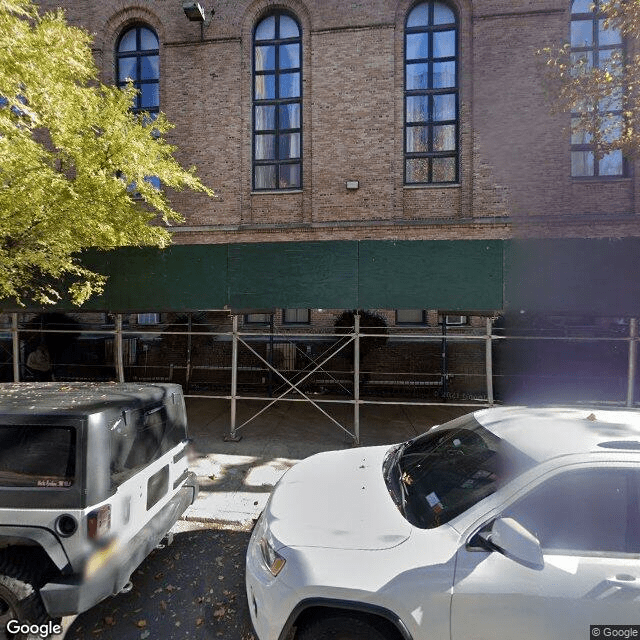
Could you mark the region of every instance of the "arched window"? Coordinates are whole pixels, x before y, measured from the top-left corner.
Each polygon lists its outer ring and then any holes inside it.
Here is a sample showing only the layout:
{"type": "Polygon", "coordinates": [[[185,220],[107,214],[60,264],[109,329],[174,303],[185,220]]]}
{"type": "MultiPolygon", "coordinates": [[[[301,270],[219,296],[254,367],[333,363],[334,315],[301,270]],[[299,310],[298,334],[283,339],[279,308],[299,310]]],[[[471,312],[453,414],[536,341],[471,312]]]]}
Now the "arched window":
{"type": "Polygon", "coordinates": [[[138,25],[125,31],[119,39],[116,54],[117,80],[118,86],[122,87],[126,85],[128,81],[132,81],[135,87],[139,92],[135,99],[133,110],[136,112],[143,111],[156,114],[159,110],[159,43],[157,35],[150,27],[138,25]]]}
{"type": "Polygon", "coordinates": [[[457,20],[452,8],[440,2],[424,2],[414,7],[408,14],[405,31],[405,184],[453,183],[458,182],[458,46],[457,20]]]}
{"type": "MultiPolygon", "coordinates": [[[[620,32],[612,28],[605,28],[603,16],[600,11],[602,0],[573,0],[572,4],[570,37],[571,55],[574,64],[580,64],[587,70],[593,68],[605,68],[619,63],[622,59],[624,43],[620,32]]],[[[612,151],[596,161],[595,146],[592,142],[590,134],[579,126],[579,113],[575,112],[572,118],[571,151],[571,175],[575,177],[619,176],[624,174],[624,159],[621,151],[612,151]]],[[[616,136],[616,131],[621,131],[623,122],[623,99],[621,93],[614,93],[608,98],[601,101],[597,108],[604,120],[608,135],[616,136]]]]}
{"type": "Polygon", "coordinates": [[[288,14],[280,12],[268,15],[256,25],[253,38],[253,190],[300,189],[302,182],[302,166],[301,162],[302,136],[301,30],[296,20],[288,14]]]}

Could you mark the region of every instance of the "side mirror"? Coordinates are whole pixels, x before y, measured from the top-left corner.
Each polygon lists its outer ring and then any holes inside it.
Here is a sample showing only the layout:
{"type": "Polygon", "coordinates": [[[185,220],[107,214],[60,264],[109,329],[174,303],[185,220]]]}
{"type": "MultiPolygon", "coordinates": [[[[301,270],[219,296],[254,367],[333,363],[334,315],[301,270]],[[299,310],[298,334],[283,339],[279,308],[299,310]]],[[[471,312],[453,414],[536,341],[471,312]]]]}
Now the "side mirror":
{"type": "Polygon", "coordinates": [[[479,534],[480,539],[490,548],[523,565],[533,569],[539,570],[544,567],[544,560],[542,550],[538,539],[514,519],[510,518],[497,518],[493,523],[490,530],[479,534]]]}

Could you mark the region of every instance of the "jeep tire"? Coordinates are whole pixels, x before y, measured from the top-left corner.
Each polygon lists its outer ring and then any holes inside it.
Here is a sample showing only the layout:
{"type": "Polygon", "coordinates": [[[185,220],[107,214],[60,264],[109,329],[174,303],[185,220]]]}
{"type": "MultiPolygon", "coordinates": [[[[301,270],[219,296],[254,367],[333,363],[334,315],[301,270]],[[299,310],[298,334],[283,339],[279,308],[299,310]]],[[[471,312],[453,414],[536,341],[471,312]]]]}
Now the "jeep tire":
{"type": "Polygon", "coordinates": [[[49,618],[38,591],[41,581],[35,568],[24,556],[12,558],[7,554],[1,554],[0,559],[0,640],[24,640],[28,637],[22,633],[15,634],[9,633],[6,628],[9,620],[16,620],[21,624],[41,624],[46,622],[49,618]]]}

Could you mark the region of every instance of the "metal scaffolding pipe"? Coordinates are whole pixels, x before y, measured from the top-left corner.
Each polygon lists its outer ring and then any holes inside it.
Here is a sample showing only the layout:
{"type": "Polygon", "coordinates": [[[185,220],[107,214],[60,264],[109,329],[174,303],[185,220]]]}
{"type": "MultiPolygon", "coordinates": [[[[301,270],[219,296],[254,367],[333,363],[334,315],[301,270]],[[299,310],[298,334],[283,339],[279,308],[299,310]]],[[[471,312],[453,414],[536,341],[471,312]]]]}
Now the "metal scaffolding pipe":
{"type": "Polygon", "coordinates": [[[360,445],[360,422],[359,418],[360,400],[360,388],[359,384],[360,372],[360,316],[356,313],[354,316],[354,397],[354,441],[356,445],[360,445]]]}
{"type": "Polygon", "coordinates": [[[493,384],[493,371],[492,348],[492,319],[487,316],[486,323],[486,354],[485,358],[486,366],[486,381],[487,401],[489,405],[494,405],[493,384]]]}
{"type": "Polygon", "coordinates": [[[238,343],[238,315],[232,315],[232,352],[231,375],[230,428],[230,433],[228,437],[229,441],[236,441],[240,439],[236,433],[236,419],[237,397],[238,343]]]}
{"type": "Polygon", "coordinates": [[[115,314],[115,348],[114,352],[115,354],[117,379],[119,383],[123,383],[125,380],[124,372],[123,353],[122,319],[122,314],[115,314]]]}
{"type": "Polygon", "coordinates": [[[628,380],[626,406],[632,407],[634,403],[634,392],[635,388],[636,366],[637,336],[637,318],[631,318],[630,321],[629,340],[628,373],[628,380]]]}
{"type": "Polygon", "coordinates": [[[12,347],[13,369],[13,378],[14,382],[20,382],[19,353],[19,346],[18,323],[18,313],[11,313],[12,321],[11,331],[12,335],[12,347]]]}

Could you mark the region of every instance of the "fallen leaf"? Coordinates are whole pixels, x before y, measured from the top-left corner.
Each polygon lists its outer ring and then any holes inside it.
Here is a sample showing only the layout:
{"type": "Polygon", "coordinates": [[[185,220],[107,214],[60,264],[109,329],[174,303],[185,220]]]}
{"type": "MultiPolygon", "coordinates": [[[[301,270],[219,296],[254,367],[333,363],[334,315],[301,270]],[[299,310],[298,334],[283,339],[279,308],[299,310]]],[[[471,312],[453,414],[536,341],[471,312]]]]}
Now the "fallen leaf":
{"type": "Polygon", "coordinates": [[[104,623],[107,625],[111,626],[115,625],[115,621],[112,616],[106,616],[104,619],[104,623]]]}
{"type": "Polygon", "coordinates": [[[139,620],[135,623],[137,627],[142,628],[146,627],[147,623],[146,620],[142,619],[140,620],[139,620]]]}
{"type": "Polygon", "coordinates": [[[196,620],[196,626],[200,626],[204,623],[204,619],[203,618],[199,618],[197,619],[196,620]]]}
{"type": "Polygon", "coordinates": [[[160,604],[160,606],[163,611],[167,609],[167,603],[165,601],[161,601],[160,604]]]}
{"type": "Polygon", "coordinates": [[[223,607],[220,608],[214,611],[213,616],[216,618],[220,618],[224,616],[225,614],[225,608],[223,607]]]}

